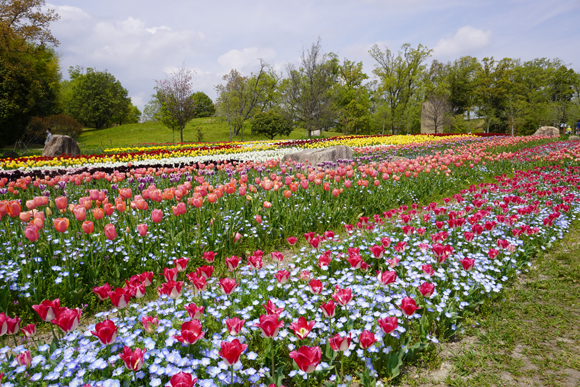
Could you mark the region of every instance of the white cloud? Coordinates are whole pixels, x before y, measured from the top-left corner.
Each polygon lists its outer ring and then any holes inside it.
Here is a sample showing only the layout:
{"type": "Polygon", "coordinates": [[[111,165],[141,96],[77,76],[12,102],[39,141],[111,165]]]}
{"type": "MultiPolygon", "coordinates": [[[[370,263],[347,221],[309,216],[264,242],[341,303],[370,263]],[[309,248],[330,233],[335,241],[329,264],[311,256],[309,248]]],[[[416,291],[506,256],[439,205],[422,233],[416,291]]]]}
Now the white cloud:
{"type": "Polygon", "coordinates": [[[258,63],[260,58],[266,61],[275,58],[276,52],[272,49],[268,48],[264,49],[260,49],[256,47],[252,47],[248,48],[245,48],[241,50],[233,49],[222,55],[217,59],[224,69],[228,71],[232,69],[240,70],[246,67],[252,66],[253,67],[258,63]]]}
{"type": "Polygon", "coordinates": [[[468,26],[461,27],[453,37],[440,39],[434,49],[434,56],[441,58],[447,58],[468,55],[472,55],[477,51],[484,48],[490,44],[492,34],[490,30],[486,31],[467,25],[468,26]]]}
{"type": "Polygon", "coordinates": [[[43,9],[54,9],[59,16],[61,21],[76,21],[90,18],[89,15],[80,8],[72,6],[65,5],[59,6],[51,4],[47,4],[43,9]]]}

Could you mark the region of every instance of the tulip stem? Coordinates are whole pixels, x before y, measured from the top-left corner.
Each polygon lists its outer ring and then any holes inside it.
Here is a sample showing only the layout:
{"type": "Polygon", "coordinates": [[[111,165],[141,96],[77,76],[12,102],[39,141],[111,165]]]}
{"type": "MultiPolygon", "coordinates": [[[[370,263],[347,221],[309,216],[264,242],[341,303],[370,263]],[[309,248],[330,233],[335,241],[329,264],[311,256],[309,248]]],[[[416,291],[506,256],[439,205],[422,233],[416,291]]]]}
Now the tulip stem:
{"type": "Polygon", "coordinates": [[[345,375],[344,374],[344,351],[341,351],[341,381],[344,382],[345,375]]]}
{"type": "Polygon", "coordinates": [[[233,385],[234,381],[234,366],[232,363],[231,374],[231,383],[229,384],[233,385]]]}
{"type": "Polygon", "coordinates": [[[275,345],[274,338],[272,338],[272,348],[271,352],[272,360],[272,368],[271,373],[272,371],[272,378],[274,381],[275,375],[275,356],[274,352],[275,348],[274,347],[275,345]]]}
{"type": "Polygon", "coordinates": [[[13,341],[16,348],[18,345],[16,339],[16,335],[12,335],[13,341]]]}

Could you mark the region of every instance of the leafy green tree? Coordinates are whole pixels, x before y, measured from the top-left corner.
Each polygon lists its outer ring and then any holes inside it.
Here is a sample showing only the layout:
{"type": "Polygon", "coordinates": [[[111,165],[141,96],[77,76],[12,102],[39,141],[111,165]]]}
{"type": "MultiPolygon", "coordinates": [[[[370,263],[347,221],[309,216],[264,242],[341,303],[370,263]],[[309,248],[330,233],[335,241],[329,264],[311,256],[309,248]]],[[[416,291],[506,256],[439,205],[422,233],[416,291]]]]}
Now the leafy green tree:
{"type": "MultiPolygon", "coordinates": [[[[370,95],[370,91],[363,82],[368,79],[368,75],[364,73],[362,62],[355,63],[345,58],[342,64],[337,66],[338,73],[337,80],[333,86],[334,92],[334,99],[339,115],[337,126],[342,129],[343,133],[366,134],[370,133],[371,123],[371,115],[370,110],[371,104],[370,95]]],[[[330,54],[335,58],[334,54],[330,54]]]]}
{"type": "Polygon", "coordinates": [[[159,112],[161,107],[161,103],[159,101],[156,94],[153,94],[150,101],[145,105],[141,118],[142,122],[154,122],[159,120],[159,112]]]}
{"type": "Polygon", "coordinates": [[[212,117],[215,113],[215,106],[211,98],[201,91],[200,91],[193,94],[192,98],[194,99],[196,103],[195,114],[195,118],[212,117]]]}
{"type": "Polygon", "coordinates": [[[223,77],[225,84],[215,86],[218,95],[217,102],[216,115],[221,118],[227,121],[230,134],[230,142],[232,139],[232,135],[239,136],[243,142],[243,135],[244,123],[264,108],[268,103],[268,99],[272,96],[277,85],[278,80],[273,73],[267,71],[268,65],[262,60],[260,60],[260,69],[257,74],[252,74],[248,77],[241,75],[235,68],[223,77]]]}
{"type": "Polygon", "coordinates": [[[387,48],[383,51],[375,44],[369,53],[377,63],[373,71],[379,81],[378,94],[385,102],[390,110],[388,125],[391,129],[392,134],[408,130],[411,116],[416,117],[420,112],[420,101],[422,101],[418,94],[423,91],[426,72],[426,67],[424,63],[431,54],[432,50],[419,44],[417,48],[413,48],[408,44],[404,44],[399,52],[395,53],[387,48]]]}
{"type": "Polygon", "coordinates": [[[272,111],[257,113],[251,121],[252,131],[253,134],[260,134],[265,136],[272,140],[277,135],[289,136],[293,129],[291,121],[282,115],[271,110],[272,111]]]}
{"type": "Polygon", "coordinates": [[[505,112],[507,100],[506,96],[512,83],[512,73],[514,70],[514,61],[508,57],[496,62],[493,57],[489,58],[485,57],[482,61],[481,66],[477,72],[477,85],[475,90],[479,103],[478,110],[478,114],[484,121],[484,128],[487,133],[494,132],[505,132],[508,126],[507,120],[505,118],[505,112]]]}
{"type": "Polygon", "coordinates": [[[44,0],[31,0],[9,1],[0,1],[0,144],[9,144],[25,136],[26,128],[32,116],[52,115],[57,112],[56,97],[58,93],[60,78],[60,71],[58,58],[51,46],[58,46],[58,41],[51,33],[49,29],[50,23],[59,19],[55,11],[44,7],[44,0]]]}
{"type": "Polygon", "coordinates": [[[142,113],[137,107],[130,103],[126,108],[120,111],[114,116],[111,118],[111,122],[118,125],[139,123],[140,118],[142,113]]]}
{"type": "Polygon", "coordinates": [[[319,39],[307,52],[303,52],[301,58],[301,66],[297,68],[289,63],[286,68],[288,77],[281,84],[281,101],[285,114],[294,121],[304,126],[311,137],[313,130],[321,130],[336,124],[337,112],[334,102],[335,97],[332,89],[337,77],[337,61],[330,56],[323,53],[319,39]]]}
{"type": "Polygon", "coordinates": [[[128,97],[128,92],[114,76],[106,71],[102,72],[89,68],[84,71],[78,65],[76,68],[70,67],[69,72],[71,80],[71,87],[70,98],[67,103],[67,110],[70,115],[86,126],[93,126],[97,129],[101,129],[116,116],[120,115],[130,107],[131,101],[128,97]]]}

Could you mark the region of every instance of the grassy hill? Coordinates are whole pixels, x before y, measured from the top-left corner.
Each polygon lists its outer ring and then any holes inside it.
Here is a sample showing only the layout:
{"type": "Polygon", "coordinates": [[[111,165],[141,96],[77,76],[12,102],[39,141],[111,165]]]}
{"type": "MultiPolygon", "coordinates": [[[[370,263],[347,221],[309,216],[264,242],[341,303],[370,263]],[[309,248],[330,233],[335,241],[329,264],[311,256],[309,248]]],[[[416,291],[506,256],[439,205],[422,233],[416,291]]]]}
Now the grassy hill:
{"type": "MultiPolygon", "coordinates": [[[[172,142],[172,131],[158,122],[148,122],[144,123],[123,125],[99,130],[89,128],[85,128],[78,140],[83,149],[87,149],[102,148],[152,143],[168,143],[172,142]]],[[[201,128],[203,135],[203,141],[208,142],[229,141],[229,131],[227,123],[213,118],[199,118],[190,121],[183,131],[184,142],[197,142],[197,129],[201,128]]],[[[264,136],[260,136],[251,134],[250,125],[245,125],[244,130],[244,141],[255,140],[263,140],[268,139],[264,136]]],[[[287,137],[276,137],[276,139],[294,139],[305,138],[307,132],[303,129],[296,129],[287,137]]],[[[324,137],[339,135],[341,133],[324,132],[324,137]]],[[[175,131],[175,141],[180,143],[180,136],[179,131],[175,131]]],[[[240,140],[239,136],[233,136],[232,141],[240,140]]]]}

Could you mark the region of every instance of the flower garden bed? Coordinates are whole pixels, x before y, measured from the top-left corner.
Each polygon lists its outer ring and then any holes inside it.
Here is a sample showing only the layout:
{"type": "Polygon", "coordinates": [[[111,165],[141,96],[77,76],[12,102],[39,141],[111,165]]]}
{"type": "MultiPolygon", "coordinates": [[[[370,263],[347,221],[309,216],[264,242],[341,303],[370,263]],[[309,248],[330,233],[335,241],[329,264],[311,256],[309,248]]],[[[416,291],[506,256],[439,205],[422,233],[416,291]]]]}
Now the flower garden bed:
{"type": "Polygon", "coordinates": [[[526,267],[535,251],[561,237],[580,210],[579,146],[531,138],[491,138],[449,143],[444,152],[411,147],[405,150],[413,159],[391,162],[385,149],[357,148],[357,158],[326,169],[321,166],[282,165],[277,161],[196,164],[178,168],[128,167],[129,171],[85,171],[61,176],[2,178],[0,195],[0,251],[2,255],[0,325],[4,345],[0,357],[4,385],[72,386],[159,385],[224,385],[234,384],[320,385],[325,382],[348,383],[354,378],[365,386],[397,377],[404,361],[429,345],[461,329],[461,315],[501,291],[502,285],[526,267]],[[52,338],[43,343],[33,337],[36,326],[19,327],[34,322],[52,338]],[[444,193],[447,197],[439,203],[428,200],[444,193]]]}

